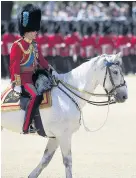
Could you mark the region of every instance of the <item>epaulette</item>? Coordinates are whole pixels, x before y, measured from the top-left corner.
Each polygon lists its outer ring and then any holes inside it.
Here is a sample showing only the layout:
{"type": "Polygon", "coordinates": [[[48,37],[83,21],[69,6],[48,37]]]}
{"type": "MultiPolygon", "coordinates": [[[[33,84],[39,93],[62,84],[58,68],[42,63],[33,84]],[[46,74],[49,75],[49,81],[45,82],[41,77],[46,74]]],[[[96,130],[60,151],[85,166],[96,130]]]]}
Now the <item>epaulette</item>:
{"type": "Polygon", "coordinates": [[[21,38],[20,38],[14,42],[14,43],[12,44],[17,43],[23,39],[21,38]]]}
{"type": "Polygon", "coordinates": [[[23,39],[21,38],[13,42],[12,46],[11,45],[11,49],[12,47],[16,42],[17,43],[23,39]]]}
{"type": "Polygon", "coordinates": [[[28,49],[29,50],[25,50],[20,42],[22,39],[21,37],[20,39],[14,42],[15,44],[16,42],[24,54],[30,54],[30,51],[31,53],[33,49],[33,45],[31,43],[30,45],[28,49]]]}

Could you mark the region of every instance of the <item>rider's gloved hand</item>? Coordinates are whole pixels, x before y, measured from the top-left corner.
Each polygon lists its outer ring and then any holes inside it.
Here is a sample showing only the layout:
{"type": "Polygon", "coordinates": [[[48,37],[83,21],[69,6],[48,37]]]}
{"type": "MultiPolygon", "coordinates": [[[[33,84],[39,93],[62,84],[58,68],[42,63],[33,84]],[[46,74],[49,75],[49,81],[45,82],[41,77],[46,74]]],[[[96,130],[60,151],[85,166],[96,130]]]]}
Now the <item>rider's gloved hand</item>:
{"type": "Polygon", "coordinates": [[[55,70],[54,69],[49,63],[48,68],[49,66],[48,70],[51,74],[53,74],[51,73],[55,70]]]}
{"type": "Polygon", "coordinates": [[[13,90],[17,93],[22,93],[22,89],[21,86],[15,86],[13,90]]]}

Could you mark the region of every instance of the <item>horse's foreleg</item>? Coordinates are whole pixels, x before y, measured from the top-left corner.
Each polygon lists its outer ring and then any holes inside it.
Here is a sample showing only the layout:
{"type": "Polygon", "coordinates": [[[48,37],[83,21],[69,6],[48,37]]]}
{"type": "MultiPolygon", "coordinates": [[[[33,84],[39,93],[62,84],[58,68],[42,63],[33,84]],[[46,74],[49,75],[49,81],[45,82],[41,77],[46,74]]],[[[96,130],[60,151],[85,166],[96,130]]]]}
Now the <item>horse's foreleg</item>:
{"type": "Polygon", "coordinates": [[[45,150],[44,153],[43,157],[39,164],[31,173],[28,178],[37,178],[45,167],[48,165],[52,158],[58,146],[58,141],[55,139],[50,138],[48,142],[45,150]]]}
{"type": "Polygon", "coordinates": [[[65,137],[59,140],[59,142],[63,158],[63,163],[65,167],[66,177],[67,178],[72,178],[72,161],[71,146],[71,136],[69,137],[65,137]]]}

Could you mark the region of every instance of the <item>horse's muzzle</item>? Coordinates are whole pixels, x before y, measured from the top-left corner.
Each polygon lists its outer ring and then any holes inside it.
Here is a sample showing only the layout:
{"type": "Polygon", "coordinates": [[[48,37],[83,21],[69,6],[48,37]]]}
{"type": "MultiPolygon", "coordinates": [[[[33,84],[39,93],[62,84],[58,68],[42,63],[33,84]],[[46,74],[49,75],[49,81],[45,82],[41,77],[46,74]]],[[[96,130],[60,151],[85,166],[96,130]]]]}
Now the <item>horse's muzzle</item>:
{"type": "Polygon", "coordinates": [[[114,95],[114,96],[116,100],[116,102],[121,103],[125,102],[127,100],[125,99],[129,99],[128,98],[127,94],[120,94],[118,93],[114,95]]]}

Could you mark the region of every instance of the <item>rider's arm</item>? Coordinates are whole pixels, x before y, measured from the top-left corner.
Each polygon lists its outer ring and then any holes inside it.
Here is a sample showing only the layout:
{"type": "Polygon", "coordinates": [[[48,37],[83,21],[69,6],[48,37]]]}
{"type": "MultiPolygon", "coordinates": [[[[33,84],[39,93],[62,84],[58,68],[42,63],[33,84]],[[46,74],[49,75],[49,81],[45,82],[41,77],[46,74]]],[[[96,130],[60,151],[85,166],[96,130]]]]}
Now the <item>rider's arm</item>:
{"type": "Polygon", "coordinates": [[[22,52],[18,44],[16,43],[14,43],[11,49],[10,58],[10,68],[11,80],[14,85],[19,86],[21,85],[20,68],[20,64],[22,57],[22,52]]]}
{"type": "Polygon", "coordinates": [[[38,45],[38,61],[41,67],[45,69],[49,69],[49,65],[47,60],[45,59],[41,53],[41,51],[38,45]]]}

